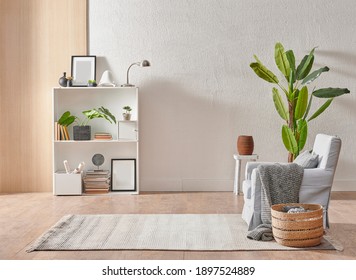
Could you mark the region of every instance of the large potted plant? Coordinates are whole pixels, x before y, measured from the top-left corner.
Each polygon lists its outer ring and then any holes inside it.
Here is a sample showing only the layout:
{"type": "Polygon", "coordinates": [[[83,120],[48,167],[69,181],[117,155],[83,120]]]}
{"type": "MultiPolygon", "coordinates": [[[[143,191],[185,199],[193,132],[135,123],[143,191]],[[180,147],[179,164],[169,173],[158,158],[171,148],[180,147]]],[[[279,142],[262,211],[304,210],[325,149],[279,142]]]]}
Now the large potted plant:
{"type": "Polygon", "coordinates": [[[308,134],[308,123],[317,117],[329,107],[334,98],[350,92],[347,88],[324,88],[316,89],[315,87],[310,91],[307,86],[320,76],[324,72],[330,71],[327,66],[311,72],[314,60],[314,47],[301,61],[297,67],[293,50],[285,51],[282,43],[276,43],[274,56],[276,64],[283,76],[284,84],[280,82],[276,75],[266,67],[263,64],[255,54],[254,57],[256,61],[249,65],[259,77],[268,82],[277,85],[278,87],[273,87],[272,92],[275,107],[278,113],[285,123],[282,127],[282,138],[284,145],[289,152],[288,161],[291,162],[302,150],[306,142],[308,134]],[[327,99],[317,110],[310,114],[313,96],[314,97],[327,99]],[[286,103],[281,97],[280,89],[285,97],[286,103]]]}

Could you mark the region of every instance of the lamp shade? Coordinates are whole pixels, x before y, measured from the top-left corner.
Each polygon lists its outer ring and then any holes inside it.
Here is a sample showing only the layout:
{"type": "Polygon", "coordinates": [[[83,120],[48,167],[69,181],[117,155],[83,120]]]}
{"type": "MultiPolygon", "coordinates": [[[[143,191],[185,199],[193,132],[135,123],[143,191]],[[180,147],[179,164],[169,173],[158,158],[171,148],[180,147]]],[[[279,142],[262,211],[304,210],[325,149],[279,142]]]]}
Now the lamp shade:
{"type": "Polygon", "coordinates": [[[148,60],[144,60],[140,62],[140,66],[143,67],[149,67],[150,66],[150,62],[148,60]]]}

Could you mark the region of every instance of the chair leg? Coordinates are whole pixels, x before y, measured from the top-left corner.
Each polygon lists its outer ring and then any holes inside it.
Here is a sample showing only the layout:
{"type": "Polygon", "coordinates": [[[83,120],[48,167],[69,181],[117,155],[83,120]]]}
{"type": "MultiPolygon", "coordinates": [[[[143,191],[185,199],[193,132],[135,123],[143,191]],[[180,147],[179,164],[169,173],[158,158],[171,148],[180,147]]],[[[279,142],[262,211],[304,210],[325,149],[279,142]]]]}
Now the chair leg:
{"type": "Polygon", "coordinates": [[[325,224],[326,228],[330,229],[328,228],[330,228],[329,223],[328,212],[326,209],[325,214],[325,224]]]}

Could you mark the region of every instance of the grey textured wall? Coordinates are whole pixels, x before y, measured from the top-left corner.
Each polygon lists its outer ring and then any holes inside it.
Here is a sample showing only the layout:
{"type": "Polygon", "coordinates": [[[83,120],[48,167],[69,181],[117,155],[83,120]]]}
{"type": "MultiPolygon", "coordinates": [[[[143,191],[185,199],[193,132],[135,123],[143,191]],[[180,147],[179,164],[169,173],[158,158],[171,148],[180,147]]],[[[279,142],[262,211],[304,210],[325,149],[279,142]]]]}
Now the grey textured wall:
{"type": "MultiPolygon", "coordinates": [[[[310,124],[310,135],[307,146],[311,147],[316,134],[320,132],[339,135],[344,142],[335,181],[335,190],[356,190],[356,147],[354,143],[356,129],[354,124],[356,108],[356,38],[355,34],[356,18],[356,7],[353,0],[334,1],[328,0],[303,1],[281,0],[270,1],[246,0],[194,0],[189,1],[169,0],[89,0],[89,48],[91,54],[99,56],[98,77],[106,69],[111,70],[119,84],[124,83],[126,70],[130,63],[144,59],[150,60],[153,66],[145,69],[136,67],[131,69],[130,81],[140,87],[141,144],[140,148],[141,170],[141,190],[232,190],[234,163],[232,155],[236,150],[236,137],[241,134],[253,135],[255,142],[255,151],[262,161],[287,161],[287,155],[280,136],[282,121],[276,112],[272,101],[271,86],[257,77],[249,67],[255,53],[273,72],[278,73],[274,60],[274,45],[278,40],[288,49],[293,49],[298,62],[316,45],[314,70],[327,65],[331,70],[320,77],[314,85],[318,87],[348,87],[352,94],[335,99],[331,107],[322,115],[310,124]]],[[[322,100],[314,99],[313,110],[322,104],[322,100]]]]}

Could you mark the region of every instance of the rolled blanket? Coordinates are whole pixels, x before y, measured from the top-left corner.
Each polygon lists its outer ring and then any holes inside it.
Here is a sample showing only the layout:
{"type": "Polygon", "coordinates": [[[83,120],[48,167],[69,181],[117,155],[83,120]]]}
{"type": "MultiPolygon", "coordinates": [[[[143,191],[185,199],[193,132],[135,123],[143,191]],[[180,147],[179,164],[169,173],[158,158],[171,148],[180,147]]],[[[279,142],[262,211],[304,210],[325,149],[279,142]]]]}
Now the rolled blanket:
{"type": "Polygon", "coordinates": [[[251,239],[258,240],[268,241],[273,239],[271,220],[271,206],[275,204],[286,203],[299,203],[299,192],[303,178],[304,168],[295,163],[282,164],[276,163],[272,165],[260,165],[257,169],[261,182],[261,216],[262,224],[259,225],[247,234],[247,237],[251,239]]]}

